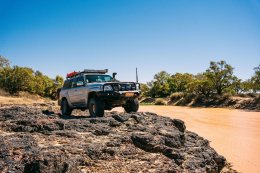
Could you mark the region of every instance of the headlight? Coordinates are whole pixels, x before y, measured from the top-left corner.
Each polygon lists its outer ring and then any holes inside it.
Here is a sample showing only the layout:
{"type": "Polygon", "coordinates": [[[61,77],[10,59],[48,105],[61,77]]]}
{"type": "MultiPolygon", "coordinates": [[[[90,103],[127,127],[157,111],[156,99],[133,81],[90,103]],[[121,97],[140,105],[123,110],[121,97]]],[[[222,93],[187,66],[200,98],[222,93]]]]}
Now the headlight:
{"type": "Polygon", "coordinates": [[[136,90],[140,90],[140,84],[136,84],[136,90]]]}
{"type": "Polygon", "coordinates": [[[104,87],[104,91],[113,91],[113,89],[111,85],[105,85],[104,87]]]}

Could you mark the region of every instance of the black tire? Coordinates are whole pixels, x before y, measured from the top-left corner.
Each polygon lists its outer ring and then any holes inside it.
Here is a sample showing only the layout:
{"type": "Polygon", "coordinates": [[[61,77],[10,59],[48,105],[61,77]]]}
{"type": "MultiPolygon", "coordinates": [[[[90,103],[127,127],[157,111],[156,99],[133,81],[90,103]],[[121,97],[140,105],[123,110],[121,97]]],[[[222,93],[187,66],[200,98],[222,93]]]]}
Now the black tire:
{"type": "Polygon", "coordinates": [[[93,117],[97,117],[95,116],[102,117],[104,116],[104,102],[101,100],[97,98],[91,98],[89,101],[89,106],[88,104],[90,116],[93,117]]]}
{"type": "Polygon", "coordinates": [[[138,99],[131,99],[133,100],[128,100],[126,104],[124,106],[125,111],[128,113],[133,112],[137,112],[139,108],[139,103],[138,99]]]}
{"type": "Polygon", "coordinates": [[[61,114],[64,115],[71,115],[73,109],[70,108],[66,99],[63,99],[61,103],[61,114]]]}

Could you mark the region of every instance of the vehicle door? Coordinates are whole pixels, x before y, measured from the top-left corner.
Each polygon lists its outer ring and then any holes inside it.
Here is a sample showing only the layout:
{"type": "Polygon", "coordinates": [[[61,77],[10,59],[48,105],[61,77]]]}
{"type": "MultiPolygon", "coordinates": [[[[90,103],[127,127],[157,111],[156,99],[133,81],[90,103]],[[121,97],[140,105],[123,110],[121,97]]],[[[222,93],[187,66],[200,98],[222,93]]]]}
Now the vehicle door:
{"type": "Polygon", "coordinates": [[[74,95],[75,93],[75,103],[77,104],[81,104],[85,103],[85,92],[84,94],[85,88],[85,84],[83,76],[81,76],[77,78],[77,80],[75,89],[74,93],[75,91],[74,95]]]}
{"type": "Polygon", "coordinates": [[[76,98],[77,94],[76,92],[77,90],[76,84],[77,82],[77,78],[74,78],[70,80],[70,88],[68,90],[68,94],[70,101],[70,102],[72,105],[77,103],[76,102],[77,96],[76,98]]]}

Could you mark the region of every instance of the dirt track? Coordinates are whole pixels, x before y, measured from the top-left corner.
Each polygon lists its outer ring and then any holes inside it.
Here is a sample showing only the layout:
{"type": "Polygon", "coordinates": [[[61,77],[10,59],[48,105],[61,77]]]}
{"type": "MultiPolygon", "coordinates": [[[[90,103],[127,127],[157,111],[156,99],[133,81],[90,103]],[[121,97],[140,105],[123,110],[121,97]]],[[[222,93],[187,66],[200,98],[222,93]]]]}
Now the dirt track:
{"type": "MultiPolygon", "coordinates": [[[[175,106],[141,106],[140,111],[151,111],[161,115],[167,116],[173,118],[177,118],[181,119],[186,123],[187,129],[195,132],[211,141],[211,145],[221,154],[225,156],[227,160],[233,163],[235,169],[244,173],[259,173],[260,171],[260,112],[253,112],[241,110],[221,108],[194,108],[175,106]]],[[[122,111],[122,109],[115,109],[119,111],[122,111]]]]}

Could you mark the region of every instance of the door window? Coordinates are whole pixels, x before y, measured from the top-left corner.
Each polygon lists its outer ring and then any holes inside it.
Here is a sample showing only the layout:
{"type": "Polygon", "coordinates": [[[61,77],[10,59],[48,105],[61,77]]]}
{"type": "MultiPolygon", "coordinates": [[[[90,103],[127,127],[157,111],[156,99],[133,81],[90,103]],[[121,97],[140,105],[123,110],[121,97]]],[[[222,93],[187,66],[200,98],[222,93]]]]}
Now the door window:
{"type": "Polygon", "coordinates": [[[72,80],[71,78],[71,88],[73,88],[77,87],[76,82],[77,84],[77,78],[73,78],[72,80]]]}

